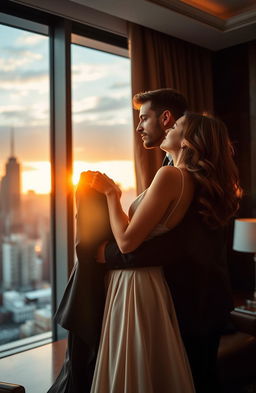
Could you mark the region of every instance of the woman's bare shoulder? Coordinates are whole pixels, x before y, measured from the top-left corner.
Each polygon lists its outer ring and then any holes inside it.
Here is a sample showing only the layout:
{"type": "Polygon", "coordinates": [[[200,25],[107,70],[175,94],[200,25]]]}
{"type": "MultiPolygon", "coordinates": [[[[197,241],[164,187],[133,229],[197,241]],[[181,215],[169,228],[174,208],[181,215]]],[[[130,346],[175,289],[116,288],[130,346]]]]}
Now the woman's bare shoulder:
{"type": "Polygon", "coordinates": [[[163,166],[158,169],[157,173],[166,174],[170,176],[172,176],[174,174],[179,173],[179,169],[177,167],[171,166],[163,166]]]}
{"type": "Polygon", "coordinates": [[[156,192],[164,192],[174,190],[176,190],[178,185],[180,184],[181,179],[181,175],[179,169],[169,166],[164,166],[159,169],[156,174],[151,184],[150,189],[152,190],[156,190],[156,192]],[[170,187],[171,184],[174,187],[170,187]]]}
{"type": "Polygon", "coordinates": [[[154,180],[159,186],[166,187],[171,184],[175,190],[178,190],[183,178],[184,184],[184,189],[193,193],[195,185],[194,177],[193,177],[191,173],[184,168],[180,168],[171,166],[165,166],[160,168],[157,172],[154,180]]]}
{"type": "Polygon", "coordinates": [[[164,179],[175,180],[173,181],[180,179],[181,176],[180,169],[176,167],[172,166],[163,166],[157,171],[156,176],[160,179],[166,180],[164,179]]]}

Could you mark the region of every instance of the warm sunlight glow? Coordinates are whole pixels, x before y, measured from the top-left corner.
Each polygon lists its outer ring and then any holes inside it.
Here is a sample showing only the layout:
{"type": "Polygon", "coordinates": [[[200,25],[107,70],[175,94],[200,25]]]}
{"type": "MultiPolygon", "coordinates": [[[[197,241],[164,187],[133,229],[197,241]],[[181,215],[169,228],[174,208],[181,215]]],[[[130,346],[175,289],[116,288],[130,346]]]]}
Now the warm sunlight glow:
{"type": "Polygon", "coordinates": [[[73,181],[74,185],[77,185],[81,172],[89,170],[95,171],[99,171],[106,174],[116,182],[120,184],[121,188],[124,190],[135,188],[135,179],[134,166],[132,161],[107,161],[95,162],[75,161],[74,164],[73,181]]]}
{"type": "Polygon", "coordinates": [[[22,179],[22,193],[26,193],[30,190],[34,191],[38,194],[46,194],[50,193],[51,187],[51,178],[50,163],[46,161],[38,161],[34,162],[22,162],[22,174],[21,172],[22,179]]]}
{"type": "MultiPolygon", "coordinates": [[[[75,161],[74,164],[74,171],[72,180],[74,185],[77,185],[81,172],[89,170],[102,172],[106,174],[119,184],[123,190],[126,190],[135,188],[135,178],[133,162],[128,160],[120,161],[105,161],[97,162],[75,161]]],[[[51,187],[51,178],[50,163],[46,161],[39,161],[37,162],[24,162],[22,166],[22,193],[26,193],[31,190],[38,194],[46,194],[50,193],[51,187]]]]}

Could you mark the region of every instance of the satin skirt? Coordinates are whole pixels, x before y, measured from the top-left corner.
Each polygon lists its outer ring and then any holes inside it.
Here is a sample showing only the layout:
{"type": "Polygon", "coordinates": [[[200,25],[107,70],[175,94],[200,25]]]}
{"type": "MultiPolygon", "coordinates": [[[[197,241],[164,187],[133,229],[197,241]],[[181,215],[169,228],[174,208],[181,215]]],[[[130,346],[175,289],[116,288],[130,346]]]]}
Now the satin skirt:
{"type": "Polygon", "coordinates": [[[180,334],[172,298],[161,268],[154,267],[152,268],[141,268],[130,270],[116,270],[109,272],[107,294],[100,343],[92,385],[90,393],[195,393],[192,376],[186,354],[180,334]]]}

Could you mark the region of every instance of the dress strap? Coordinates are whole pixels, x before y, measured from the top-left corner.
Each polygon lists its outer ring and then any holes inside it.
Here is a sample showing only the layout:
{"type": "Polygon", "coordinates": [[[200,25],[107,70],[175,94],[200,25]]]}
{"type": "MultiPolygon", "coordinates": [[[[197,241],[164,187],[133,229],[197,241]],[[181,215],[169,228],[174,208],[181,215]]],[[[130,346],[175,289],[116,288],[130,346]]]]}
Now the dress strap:
{"type": "Polygon", "coordinates": [[[170,217],[174,212],[178,206],[182,197],[184,190],[184,174],[182,170],[178,167],[175,167],[180,170],[181,176],[181,191],[179,197],[176,202],[174,206],[169,209],[168,208],[163,221],[162,224],[164,224],[168,221],[170,217]]]}

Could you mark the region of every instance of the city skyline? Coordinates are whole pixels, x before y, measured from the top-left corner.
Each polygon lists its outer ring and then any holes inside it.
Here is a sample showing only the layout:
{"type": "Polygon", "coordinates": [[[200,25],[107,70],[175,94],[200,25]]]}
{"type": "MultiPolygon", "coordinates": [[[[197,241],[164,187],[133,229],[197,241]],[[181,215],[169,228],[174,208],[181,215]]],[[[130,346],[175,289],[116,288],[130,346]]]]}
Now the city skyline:
{"type": "Polygon", "coordinates": [[[21,196],[21,166],[18,158],[15,153],[15,145],[13,129],[11,130],[9,156],[6,161],[4,174],[0,180],[0,275],[1,279],[0,286],[1,301],[0,306],[0,320],[1,326],[0,341],[1,345],[26,337],[50,331],[52,315],[51,308],[51,291],[50,268],[51,261],[50,244],[50,197],[43,201],[38,195],[29,192],[25,199],[21,196]]]}

